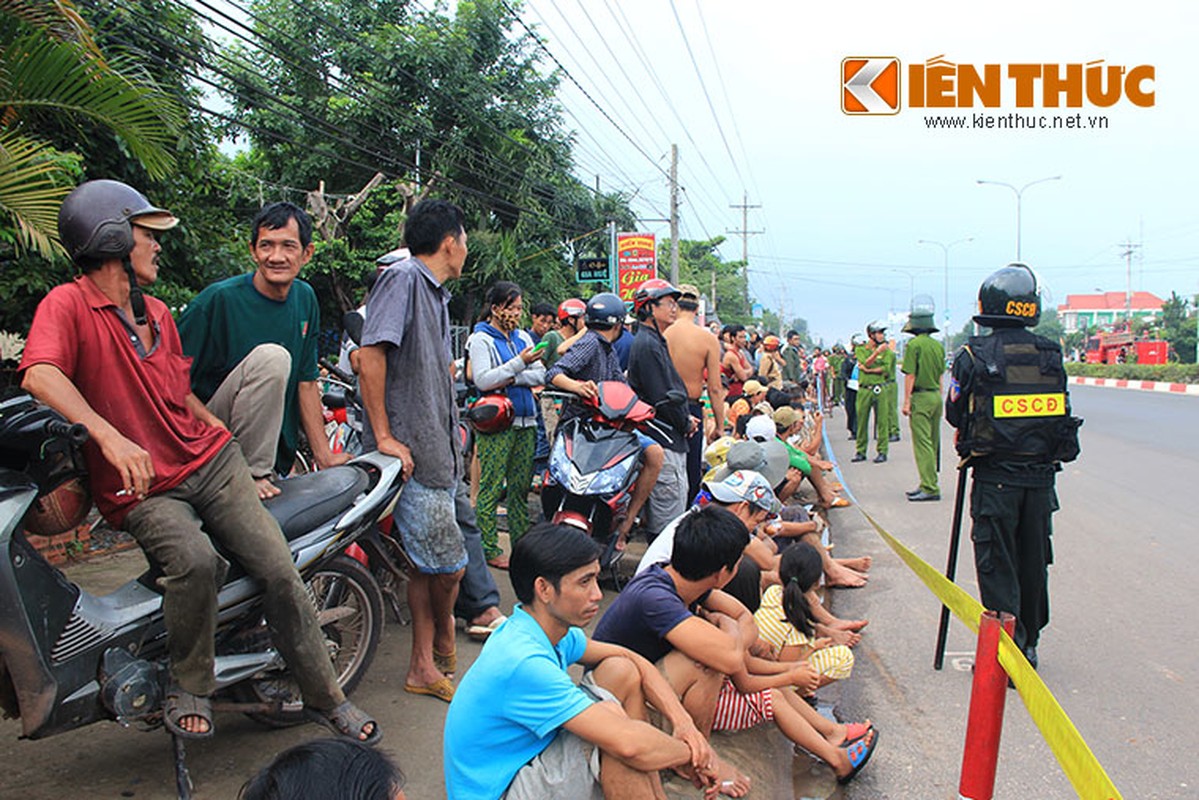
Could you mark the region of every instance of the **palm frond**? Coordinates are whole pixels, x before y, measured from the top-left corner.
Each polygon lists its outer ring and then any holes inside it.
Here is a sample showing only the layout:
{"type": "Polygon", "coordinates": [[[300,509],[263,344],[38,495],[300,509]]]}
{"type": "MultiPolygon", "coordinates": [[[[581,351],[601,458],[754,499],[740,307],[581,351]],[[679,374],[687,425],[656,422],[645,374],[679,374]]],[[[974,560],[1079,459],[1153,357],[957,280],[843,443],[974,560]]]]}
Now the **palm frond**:
{"type": "Polygon", "coordinates": [[[172,147],[181,115],[178,105],[146,79],[132,80],[116,70],[124,63],[115,59],[110,66],[89,56],[77,44],[49,39],[38,33],[19,37],[7,45],[0,59],[0,106],[19,116],[24,109],[43,108],[59,113],[77,114],[91,119],[115,132],[153,177],[164,177],[173,163],[172,147]]]}
{"type": "Polygon", "coordinates": [[[47,145],[9,132],[0,132],[0,216],[7,218],[14,228],[18,245],[22,249],[31,250],[48,258],[64,252],[57,238],[57,214],[63,200],[70,190],[71,176],[56,159],[59,153],[47,145]]]}
{"type": "Polygon", "coordinates": [[[92,29],[79,13],[75,4],[69,0],[0,0],[0,13],[7,14],[43,31],[58,40],[75,42],[91,53],[95,58],[101,58],[101,54],[92,34],[92,29]]]}

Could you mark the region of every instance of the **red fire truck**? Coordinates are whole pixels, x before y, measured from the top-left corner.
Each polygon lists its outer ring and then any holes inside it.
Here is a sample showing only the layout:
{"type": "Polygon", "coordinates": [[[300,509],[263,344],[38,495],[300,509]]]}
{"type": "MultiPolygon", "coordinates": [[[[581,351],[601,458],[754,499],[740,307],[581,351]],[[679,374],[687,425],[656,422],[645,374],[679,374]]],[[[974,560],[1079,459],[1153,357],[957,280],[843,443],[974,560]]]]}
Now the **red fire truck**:
{"type": "Polygon", "coordinates": [[[1152,339],[1140,339],[1126,330],[1110,332],[1099,332],[1087,338],[1085,358],[1087,363],[1119,364],[1132,362],[1139,364],[1167,364],[1169,347],[1167,341],[1152,339]]]}

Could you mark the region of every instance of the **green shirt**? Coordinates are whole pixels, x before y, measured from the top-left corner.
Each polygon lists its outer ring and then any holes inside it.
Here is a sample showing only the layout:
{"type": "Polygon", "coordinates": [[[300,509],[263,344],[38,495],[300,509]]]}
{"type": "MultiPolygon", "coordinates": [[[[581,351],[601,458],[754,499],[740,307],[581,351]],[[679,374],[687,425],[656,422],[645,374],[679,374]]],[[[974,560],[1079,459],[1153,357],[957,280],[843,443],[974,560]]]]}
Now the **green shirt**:
{"type": "Polygon", "coordinates": [[[315,293],[309,284],[301,280],[294,281],[285,301],[277,301],[264,296],[252,284],[253,273],[246,273],[211,284],[187,305],[178,323],[184,353],[192,358],[191,371],[192,390],[202,402],[207,402],[228,375],[254,347],[266,343],[280,344],[293,356],[285,395],[283,420],[275,467],[282,475],[290,471],[298,441],[299,419],[298,383],[318,379],[317,349],[319,326],[319,308],[315,293]]]}
{"type": "Polygon", "coordinates": [[[867,345],[860,345],[855,350],[855,356],[860,366],[859,373],[859,386],[866,386],[880,385],[889,381],[895,380],[896,358],[894,351],[889,348],[883,353],[875,358],[874,362],[869,365],[870,369],[882,369],[882,374],[867,372],[867,360],[874,351],[867,345]]]}
{"type": "Polygon", "coordinates": [[[559,358],[557,351],[564,339],[557,329],[551,329],[542,336],[540,342],[545,343],[547,345],[542,352],[541,357],[543,363],[546,369],[553,365],[559,358]]]}
{"type": "Polygon", "coordinates": [[[783,348],[782,353],[784,364],[782,371],[783,380],[790,381],[798,383],[802,378],[801,360],[797,348],[788,345],[783,348]]]}
{"type": "Polygon", "coordinates": [[[940,378],[945,368],[945,354],[942,344],[926,333],[919,334],[906,345],[902,368],[903,374],[916,376],[912,389],[940,391],[940,378]]]}

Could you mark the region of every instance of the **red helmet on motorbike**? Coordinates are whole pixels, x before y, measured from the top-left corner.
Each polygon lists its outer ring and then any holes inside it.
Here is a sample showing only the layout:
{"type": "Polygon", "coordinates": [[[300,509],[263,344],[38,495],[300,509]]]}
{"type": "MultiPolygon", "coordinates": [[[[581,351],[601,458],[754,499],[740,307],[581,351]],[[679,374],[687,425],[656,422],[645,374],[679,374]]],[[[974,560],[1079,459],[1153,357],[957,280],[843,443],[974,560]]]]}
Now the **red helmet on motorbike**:
{"type": "Polygon", "coordinates": [[[481,397],[470,406],[466,413],[466,417],[477,431],[483,433],[497,433],[507,429],[511,424],[515,416],[512,402],[505,394],[489,394],[481,397]]]}
{"type": "Polygon", "coordinates": [[[665,280],[658,278],[653,278],[644,282],[639,286],[634,295],[634,312],[640,318],[644,312],[654,303],[666,297],[673,297],[677,300],[681,295],[681,291],[665,280]]]}
{"type": "Polygon", "coordinates": [[[586,311],[586,304],[580,298],[569,298],[559,305],[557,313],[559,321],[564,323],[567,319],[575,317],[580,317],[584,315],[586,311]]]}

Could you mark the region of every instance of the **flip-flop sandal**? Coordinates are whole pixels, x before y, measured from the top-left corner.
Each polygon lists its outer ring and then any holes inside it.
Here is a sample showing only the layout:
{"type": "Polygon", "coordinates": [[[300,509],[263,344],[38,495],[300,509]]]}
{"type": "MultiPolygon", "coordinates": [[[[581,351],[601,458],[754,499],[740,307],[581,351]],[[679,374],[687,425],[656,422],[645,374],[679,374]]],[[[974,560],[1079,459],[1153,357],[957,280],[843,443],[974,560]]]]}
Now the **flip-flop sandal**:
{"type": "Polygon", "coordinates": [[[455,690],[452,682],[447,678],[443,678],[427,686],[422,686],[406,683],[404,689],[407,693],[432,696],[445,702],[450,703],[454,696],[455,690]]]}
{"type": "Polygon", "coordinates": [[[337,735],[370,746],[377,744],[382,738],[381,730],[376,720],[357,707],[350,700],[346,700],[332,710],[321,710],[305,707],[302,713],[311,721],[324,726],[337,735]],[[372,732],[364,739],[360,738],[362,731],[368,725],[372,725],[372,732]]]}
{"type": "Polygon", "coordinates": [[[470,625],[465,629],[468,636],[477,641],[485,641],[501,624],[508,619],[505,615],[501,614],[488,625],[470,625]]]}
{"type": "Polygon", "coordinates": [[[163,709],[163,723],[173,735],[188,739],[207,739],[212,737],[214,728],[211,701],[208,697],[195,695],[174,684],[168,690],[163,709]],[[187,730],[180,724],[185,717],[197,717],[207,722],[207,732],[196,732],[187,730]]]}
{"type": "Polygon", "coordinates": [[[878,744],[880,733],[876,728],[874,738],[869,745],[862,739],[841,745],[846,750],[852,769],[847,775],[838,777],[838,783],[843,785],[852,781],[861,770],[866,766],[878,744]]]}
{"type": "Polygon", "coordinates": [[[440,653],[434,649],[433,654],[433,658],[435,666],[439,671],[451,678],[456,672],[457,663],[456,650],[446,653],[440,653]]]}
{"type": "Polygon", "coordinates": [[[846,723],[846,738],[839,746],[845,747],[865,737],[873,727],[873,725],[859,722],[846,723]]]}

